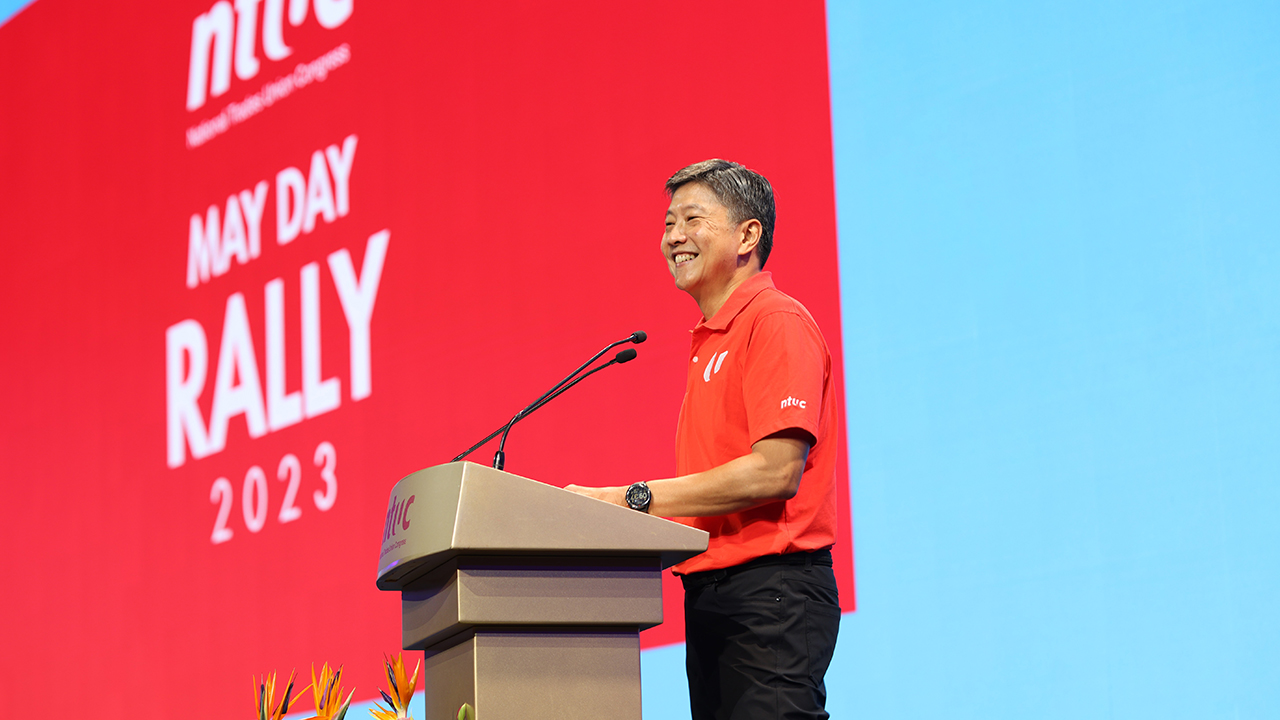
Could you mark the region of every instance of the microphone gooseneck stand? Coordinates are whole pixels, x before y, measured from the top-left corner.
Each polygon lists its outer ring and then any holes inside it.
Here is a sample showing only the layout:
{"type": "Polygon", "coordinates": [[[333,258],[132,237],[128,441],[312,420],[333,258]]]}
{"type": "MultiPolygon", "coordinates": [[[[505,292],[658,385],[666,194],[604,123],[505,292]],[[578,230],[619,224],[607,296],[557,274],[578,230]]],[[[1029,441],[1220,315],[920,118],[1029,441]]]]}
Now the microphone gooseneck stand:
{"type": "Polygon", "coordinates": [[[456,462],[463,459],[497,436],[502,435],[499,448],[494,455],[493,467],[502,471],[505,465],[505,441],[510,430],[513,425],[584,379],[609,366],[628,362],[636,358],[638,353],[634,348],[628,348],[617,353],[613,359],[584,373],[586,369],[611,349],[620,345],[630,343],[638,344],[647,340],[647,334],[642,331],[638,331],[621,340],[611,343],[597,353],[537,399],[520,411],[509,421],[453,459],[456,462]]]}

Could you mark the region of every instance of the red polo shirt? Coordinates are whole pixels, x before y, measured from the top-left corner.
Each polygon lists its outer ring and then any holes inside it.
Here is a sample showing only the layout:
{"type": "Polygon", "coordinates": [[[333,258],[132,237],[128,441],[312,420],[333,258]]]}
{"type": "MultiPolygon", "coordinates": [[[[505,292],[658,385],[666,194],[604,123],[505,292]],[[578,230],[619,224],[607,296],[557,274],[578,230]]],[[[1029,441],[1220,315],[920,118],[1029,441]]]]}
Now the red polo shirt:
{"type": "Polygon", "coordinates": [[[709,550],[673,568],[681,574],[733,566],[761,556],[819,549],[833,545],[836,537],[836,497],[837,405],[830,353],[818,327],[803,305],[774,288],[771,273],[762,271],[739,286],[712,319],[700,321],[693,331],[687,386],[677,425],[676,450],[679,476],[704,471],[751,453],[753,443],[780,431],[798,427],[814,437],[796,497],[721,516],[672,519],[710,532],[709,550]]]}

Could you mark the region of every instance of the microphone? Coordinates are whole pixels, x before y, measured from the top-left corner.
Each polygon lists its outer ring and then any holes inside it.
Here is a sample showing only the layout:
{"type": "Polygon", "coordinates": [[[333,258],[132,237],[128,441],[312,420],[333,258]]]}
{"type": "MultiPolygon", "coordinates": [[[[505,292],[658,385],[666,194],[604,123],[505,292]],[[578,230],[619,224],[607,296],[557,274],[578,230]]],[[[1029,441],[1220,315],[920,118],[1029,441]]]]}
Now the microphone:
{"type": "Polygon", "coordinates": [[[647,338],[647,334],[642,331],[636,331],[624,339],[611,343],[597,353],[532,403],[515,416],[508,425],[512,424],[544,402],[554,393],[611,349],[620,345],[628,343],[642,344],[647,338]]]}
{"type": "Polygon", "coordinates": [[[613,359],[580,375],[561,387],[555,388],[526,409],[517,414],[507,425],[503,431],[499,448],[495,453],[493,468],[500,470],[505,468],[505,441],[512,426],[516,423],[588,377],[614,364],[622,364],[635,359],[639,353],[634,349],[630,348],[617,353],[613,359]]]}
{"type": "Polygon", "coordinates": [[[615,355],[614,359],[585,373],[528,409],[522,417],[531,413],[591,375],[613,364],[623,364],[635,359],[639,355],[635,349],[630,348],[619,352],[615,355]]]}
{"type": "Polygon", "coordinates": [[[454,458],[452,463],[463,459],[500,434],[504,435],[499,450],[495,457],[495,467],[501,470],[506,461],[503,450],[507,433],[512,425],[582,379],[610,365],[628,362],[636,357],[637,353],[634,349],[621,350],[612,361],[593,369],[584,375],[579,376],[585,369],[614,347],[629,343],[639,344],[645,342],[647,335],[644,331],[635,331],[626,338],[611,343],[597,353],[541,396],[519,412],[508,422],[465,451],[454,458]]]}

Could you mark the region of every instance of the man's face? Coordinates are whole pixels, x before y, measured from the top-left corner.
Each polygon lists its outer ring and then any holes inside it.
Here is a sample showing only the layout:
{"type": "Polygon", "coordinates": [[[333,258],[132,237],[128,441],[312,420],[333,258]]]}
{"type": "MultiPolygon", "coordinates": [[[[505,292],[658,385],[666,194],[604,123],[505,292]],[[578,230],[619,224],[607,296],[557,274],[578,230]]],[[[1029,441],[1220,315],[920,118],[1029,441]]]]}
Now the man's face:
{"type": "Polygon", "coordinates": [[[739,255],[742,244],[737,224],[733,223],[729,210],[721,204],[710,189],[699,183],[688,183],[675,190],[666,217],[666,224],[662,242],[662,251],[677,287],[698,299],[707,293],[720,292],[730,283],[739,264],[739,255]]]}

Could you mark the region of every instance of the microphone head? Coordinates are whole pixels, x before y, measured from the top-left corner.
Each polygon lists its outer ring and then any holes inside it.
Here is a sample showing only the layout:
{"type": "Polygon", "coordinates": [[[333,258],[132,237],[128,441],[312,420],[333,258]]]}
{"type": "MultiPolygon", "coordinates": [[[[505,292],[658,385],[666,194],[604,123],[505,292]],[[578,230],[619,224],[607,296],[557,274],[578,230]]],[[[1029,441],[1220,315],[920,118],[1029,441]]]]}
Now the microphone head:
{"type": "Polygon", "coordinates": [[[639,344],[645,342],[647,338],[647,334],[643,331],[637,331],[632,334],[630,339],[632,343],[639,344]]]}
{"type": "Polygon", "coordinates": [[[630,348],[618,352],[615,356],[614,361],[620,364],[628,362],[635,359],[638,354],[636,350],[632,348],[630,348]]]}

